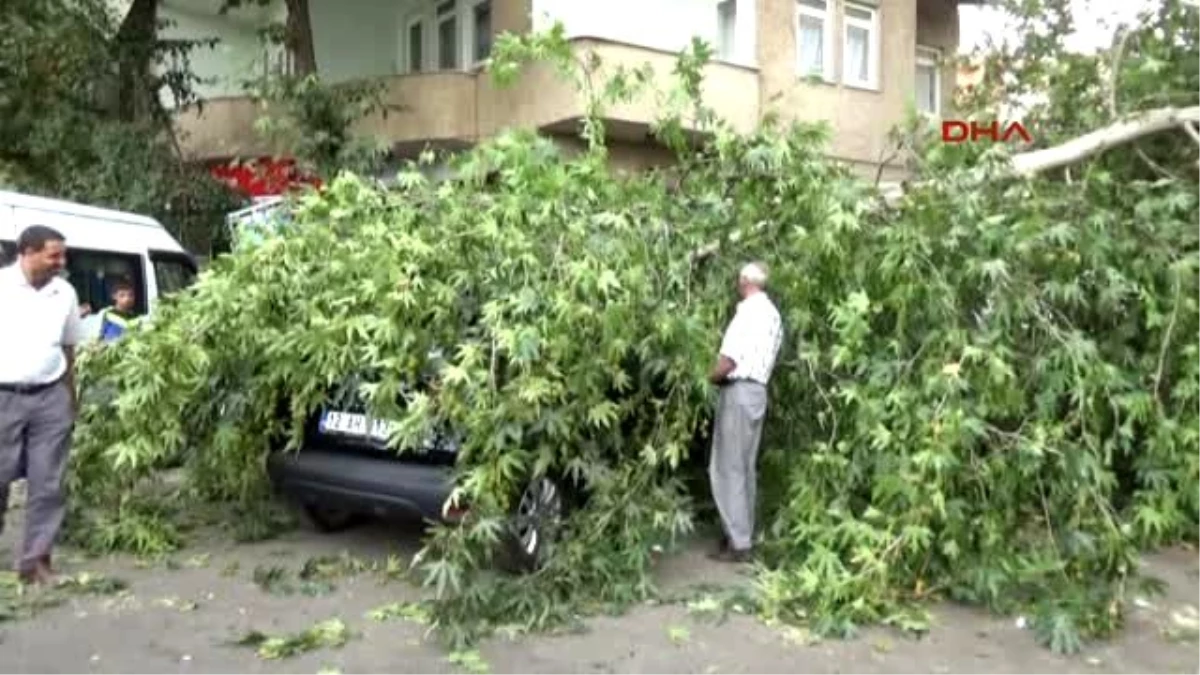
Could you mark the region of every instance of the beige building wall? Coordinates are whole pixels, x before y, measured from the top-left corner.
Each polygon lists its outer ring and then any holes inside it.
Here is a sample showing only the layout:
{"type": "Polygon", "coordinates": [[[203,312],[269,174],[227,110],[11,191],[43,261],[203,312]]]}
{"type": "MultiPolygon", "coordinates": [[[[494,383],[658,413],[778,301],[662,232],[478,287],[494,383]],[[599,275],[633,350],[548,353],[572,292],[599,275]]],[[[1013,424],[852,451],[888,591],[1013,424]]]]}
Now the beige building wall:
{"type": "MultiPolygon", "coordinates": [[[[878,165],[890,152],[887,136],[890,129],[902,120],[914,88],[917,44],[952,51],[957,42],[958,26],[956,4],[951,0],[875,0],[858,4],[876,4],[880,15],[880,55],[878,85],[877,89],[865,89],[843,84],[838,74],[842,71],[843,0],[829,0],[833,41],[832,56],[834,80],[814,83],[799,77],[797,72],[795,0],[759,0],[759,32],[760,106],[764,114],[777,113],[781,119],[809,122],[827,122],[831,131],[830,155],[873,177],[878,165]]],[[[953,88],[953,69],[945,68],[942,79],[943,101],[949,101],[953,88]]],[[[884,171],[884,180],[898,179],[901,168],[890,164],[884,171]]]]}
{"type": "MultiPolygon", "coordinates": [[[[873,177],[889,150],[888,131],[901,121],[914,91],[917,45],[937,48],[951,56],[959,40],[956,0],[857,0],[859,4],[875,4],[879,12],[879,86],[865,90],[841,83],[844,0],[830,0],[832,81],[813,83],[798,77],[796,50],[796,0],[756,0],[755,68],[714,61],[706,67],[705,101],[740,131],[751,131],[766,114],[776,114],[785,121],[826,122],[830,128],[830,155],[873,177]]],[[[498,89],[488,74],[475,70],[430,72],[386,76],[387,101],[394,107],[385,115],[364,122],[360,130],[386,139],[403,154],[413,154],[423,146],[462,147],[513,127],[535,127],[555,136],[567,147],[573,147],[567,138],[584,112],[584,98],[548,66],[529,66],[513,87],[498,89]]],[[[259,112],[246,98],[208,100],[202,110],[182,111],[179,117],[185,151],[194,158],[222,158],[265,150],[252,125],[259,112]]],[[[663,164],[666,154],[646,141],[646,134],[658,111],[656,92],[650,91],[633,101],[607,111],[615,134],[613,164],[631,168],[663,164]]],[[[583,35],[571,40],[579,56],[595,51],[609,68],[617,64],[636,66],[649,61],[664,86],[675,61],[675,54],[583,35]]],[[[493,34],[531,30],[533,0],[493,0],[493,34]]],[[[956,72],[947,64],[942,75],[942,108],[952,102],[956,72]]],[[[884,166],[883,180],[901,178],[900,166],[884,166]]]]}

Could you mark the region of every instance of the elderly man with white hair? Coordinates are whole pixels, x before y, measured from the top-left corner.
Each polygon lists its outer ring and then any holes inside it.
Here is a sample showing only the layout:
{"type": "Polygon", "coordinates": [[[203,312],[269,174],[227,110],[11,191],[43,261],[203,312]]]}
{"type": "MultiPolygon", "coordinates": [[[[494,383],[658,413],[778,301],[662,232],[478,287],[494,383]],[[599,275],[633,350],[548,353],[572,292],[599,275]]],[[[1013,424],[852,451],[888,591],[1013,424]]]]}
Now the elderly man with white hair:
{"type": "Polygon", "coordinates": [[[721,387],[715,423],[709,473],[713,496],[719,511],[725,535],[713,557],[727,562],[745,562],[750,559],[756,510],[757,480],[756,464],[767,405],[767,387],[782,341],[782,321],[778,311],[765,291],[768,276],[765,264],[756,262],[745,265],[739,273],[738,291],[741,298],[734,317],[726,330],[710,380],[721,387]]]}

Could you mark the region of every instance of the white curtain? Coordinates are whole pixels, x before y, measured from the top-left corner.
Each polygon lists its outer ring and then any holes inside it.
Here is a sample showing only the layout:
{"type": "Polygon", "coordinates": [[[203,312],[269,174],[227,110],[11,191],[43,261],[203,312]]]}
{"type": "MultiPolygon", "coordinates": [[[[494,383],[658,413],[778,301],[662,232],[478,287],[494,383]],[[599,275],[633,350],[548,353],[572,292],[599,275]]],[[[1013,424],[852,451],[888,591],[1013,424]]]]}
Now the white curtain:
{"type": "Polygon", "coordinates": [[[934,67],[926,65],[917,66],[915,96],[917,109],[924,112],[934,113],[936,105],[935,91],[936,81],[934,67]]]}
{"type": "Polygon", "coordinates": [[[819,19],[801,15],[800,20],[800,36],[801,64],[807,74],[817,73],[819,74],[824,72],[823,50],[824,32],[823,22],[819,19]]]}
{"type": "Polygon", "coordinates": [[[857,81],[868,81],[869,73],[868,69],[869,49],[869,30],[855,26],[848,26],[846,33],[846,72],[857,81]]]}

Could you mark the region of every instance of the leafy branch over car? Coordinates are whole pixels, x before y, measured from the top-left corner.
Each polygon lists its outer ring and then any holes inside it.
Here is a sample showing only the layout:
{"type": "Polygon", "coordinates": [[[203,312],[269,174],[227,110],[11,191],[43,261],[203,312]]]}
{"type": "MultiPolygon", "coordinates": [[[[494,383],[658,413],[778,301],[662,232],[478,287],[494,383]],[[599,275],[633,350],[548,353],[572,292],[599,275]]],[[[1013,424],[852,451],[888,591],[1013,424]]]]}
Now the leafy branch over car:
{"type": "MultiPolygon", "coordinates": [[[[741,135],[710,115],[694,115],[706,48],[700,45],[680,56],[676,84],[708,142],[697,150],[680,110],[668,108],[656,130],[680,161],[664,172],[624,175],[608,170],[604,109],[647,83],[625,71],[620,87],[596,87],[583,154],[564,158],[550,139],[515,130],[454,158],[455,178],[434,184],[414,164],[390,190],[349,174],[296,201],[287,230],[216,262],[184,299],[164,308],[151,329],[85,365],[85,378],[112,381],[121,391],[112,409],[85,411],[75,469],[76,525],[150,524],[137,488],[164,457],[183,450],[190,496],[252,503],[270,494],[269,463],[283,486],[334,452],[366,456],[356,482],[394,471],[378,482],[437,486],[404,498],[427,511],[447,492],[467,511],[433,525],[417,564],[433,594],[430,624],[458,647],[504,624],[540,629],[649,598],[657,553],[692,529],[696,511],[683,468],[697,456],[713,399],[705,374],[732,299],[730,283],[741,260],[765,259],[788,335],[772,382],[774,410],[764,442],[756,611],[768,620],[807,625],[816,633],[846,633],[869,621],[921,628],[924,602],[944,597],[1027,614],[1046,643],[1066,650],[1120,627],[1142,547],[1195,538],[1198,518],[1200,350],[1189,338],[1199,331],[1195,179],[1196,144],[1175,131],[1137,138],[1141,152],[1178,178],[1164,177],[1125,146],[1085,160],[1077,173],[1015,177],[1003,151],[931,143],[935,129],[911,128],[921,159],[915,179],[895,208],[880,208],[879,191],[825,158],[820,125],[771,126],[741,135]],[[497,574],[493,562],[528,486],[544,478],[575,481],[587,497],[562,515],[553,555],[538,559],[534,574],[497,574]],[[396,424],[371,438],[375,419],[396,424]]],[[[1195,101],[1200,23],[1193,8],[1170,2],[1141,21],[1121,63],[1120,87],[1145,100],[1195,101]]],[[[1080,105],[1107,95],[1096,57],[1067,56],[1058,37],[1027,43],[1012,67],[1040,68],[1054,55],[1072,68],[1026,75],[1048,85],[1047,104],[1034,112],[1039,142],[1060,144],[1112,123],[1104,106],[1080,105]]],[[[512,75],[528,57],[573,64],[561,32],[502,39],[493,50],[494,69],[512,75]]]]}

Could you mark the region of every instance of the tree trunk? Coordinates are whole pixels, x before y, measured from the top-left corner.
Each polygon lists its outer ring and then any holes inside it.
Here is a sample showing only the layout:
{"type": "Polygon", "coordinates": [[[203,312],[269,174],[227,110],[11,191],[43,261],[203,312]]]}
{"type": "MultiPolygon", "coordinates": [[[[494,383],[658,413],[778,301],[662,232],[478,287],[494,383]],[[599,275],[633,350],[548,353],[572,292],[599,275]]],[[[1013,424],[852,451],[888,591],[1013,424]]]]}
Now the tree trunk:
{"type": "Polygon", "coordinates": [[[286,0],[287,16],[285,31],[285,44],[292,59],[292,63],[295,75],[303,76],[316,73],[317,69],[308,0],[286,0]]]}
{"type": "Polygon", "coordinates": [[[120,119],[128,121],[142,120],[153,116],[157,105],[152,68],[157,36],[157,18],[158,0],[134,0],[119,29],[116,38],[118,53],[118,92],[117,111],[120,119]]]}

